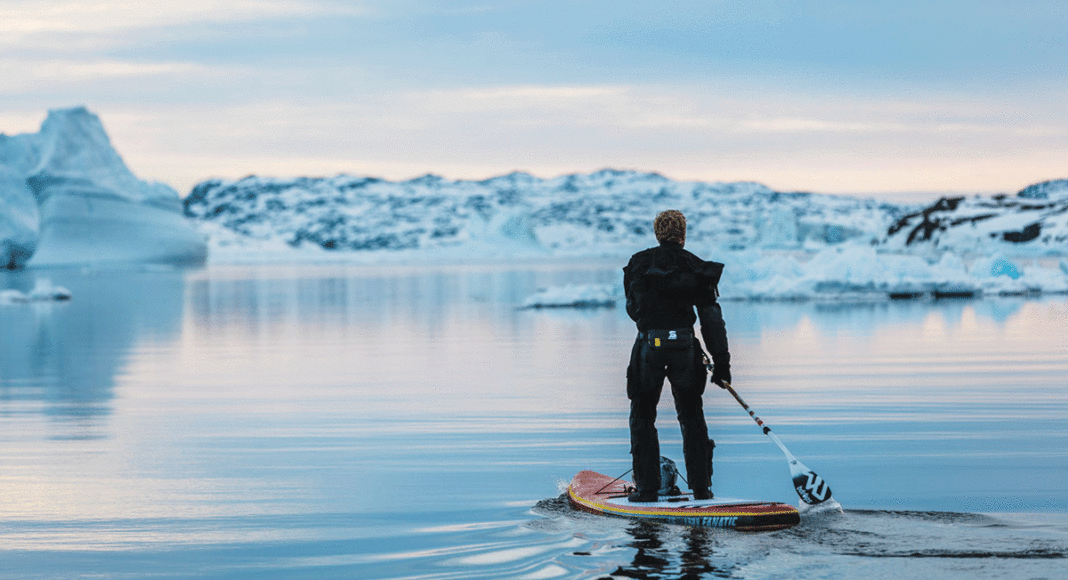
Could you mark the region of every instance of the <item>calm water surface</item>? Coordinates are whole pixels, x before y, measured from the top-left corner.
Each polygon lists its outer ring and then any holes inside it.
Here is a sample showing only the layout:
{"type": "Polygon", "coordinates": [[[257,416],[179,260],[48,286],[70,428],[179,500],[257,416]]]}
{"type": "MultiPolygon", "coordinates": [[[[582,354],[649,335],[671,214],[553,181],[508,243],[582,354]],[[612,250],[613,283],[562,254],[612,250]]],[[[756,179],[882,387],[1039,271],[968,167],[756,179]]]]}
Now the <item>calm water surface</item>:
{"type": "MultiPolygon", "coordinates": [[[[31,289],[39,276],[73,291],[67,303],[0,305],[0,578],[879,578],[1063,578],[1068,557],[1068,298],[1063,296],[930,302],[838,303],[725,303],[737,389],[798,457],[829,481],[845,513],[806,513],[797,529],[761,534],[644,524],[571,512],[560,494],[573,474],[587,467],[617,476],[629,468],[624,368],[635,330],[622,308],[584,311],[517,309],[527,296],[545,285],[617,282],[619,264],[421,267],[322,266],[213,267],[194,271],[44,271],[0,274],[0,288],[31,289]]],[[[711,434],[717,441],[714,488],[718,494],[797,503],[783,455],[724,391],[712,388],[705,399],[711,434]]],[[[666,396],[659,421],[664,452],[681,463],[681,440],[666,396]]]]}

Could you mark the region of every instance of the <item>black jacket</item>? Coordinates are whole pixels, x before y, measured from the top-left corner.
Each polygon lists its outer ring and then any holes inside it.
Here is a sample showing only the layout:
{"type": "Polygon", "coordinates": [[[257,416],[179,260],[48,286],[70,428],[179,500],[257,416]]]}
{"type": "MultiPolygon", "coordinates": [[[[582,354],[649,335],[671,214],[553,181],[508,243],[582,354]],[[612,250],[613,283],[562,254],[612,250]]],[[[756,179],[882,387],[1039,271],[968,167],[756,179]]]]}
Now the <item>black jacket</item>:
{"type": "Polygon", "coordinates": [[[704,261],[677,244],[664,243],[635,254],[624,269],[624,283],[627,313],[636,322],[639,332],[692,328],[696,321],[700,320],[702,337],[713,360],[725,358],[729,360],[727,337],[721,310],[717,302],[718,284],[724,267],[722,263],[704,261]]]}

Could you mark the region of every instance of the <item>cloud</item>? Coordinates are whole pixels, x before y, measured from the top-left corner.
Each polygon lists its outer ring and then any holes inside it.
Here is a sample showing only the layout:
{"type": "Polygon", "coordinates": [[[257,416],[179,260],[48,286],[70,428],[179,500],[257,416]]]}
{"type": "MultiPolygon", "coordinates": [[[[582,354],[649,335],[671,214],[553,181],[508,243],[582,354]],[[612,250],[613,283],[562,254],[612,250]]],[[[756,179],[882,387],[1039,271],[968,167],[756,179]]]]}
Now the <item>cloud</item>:
{"type": "Polygon", "coordinates": [[[54,89],[58,86],[67,85],[75,85],[89,81],[97,83],[123,79],[184,74],[201,74],[207,71],[203,67],[193,63],[173,62],[136,62],[113,59],[93,59],[82,61],[60,60],[54,59],[29,62],[21,59],[4,58],[0,60],[0,91],[13,92],[27,91],[40,86],[48,86],[54,89]]]}
{"type": "Polygon", "coordinates": [[[0,7],[0,43],[14,45],[54,37],[58,35],[103,34],[158,27],[210,23],[227,23],[262,20],[281,17],[304,17],[340,14],[354,15],[362,12],[359,7],[339,3],[298,0],[185,0],[170,2],[146,2],[142,0],[62,1],[42,0],[6,0],[0,7]]]}
{"type": "Polygon", "coordinates": [[[444,126],[452,122],[469,126],[482,120],[519,127],[598,127],[611,134],[652,132],[704,134],[723,133],[761,138],[778,134],[862,138],[895,133],[903,135],[948,134],[978,135],[1000,131],[1053,135],[1062,131],[1045,124],[1025,123],[1010,113],[990,104],[984,105],[952,95],[925,94],[923,100],[908,101],[897,97],[866,97],[829,93],[783,95],[779,93],[755,91],[737,93],[733,87],[714,82],[711,86],[686,86],[601,84],[583,85],[514,85],[409,91],[398,96],[392,105],[412,118],[421,118],[420,126],[444,126]]]}

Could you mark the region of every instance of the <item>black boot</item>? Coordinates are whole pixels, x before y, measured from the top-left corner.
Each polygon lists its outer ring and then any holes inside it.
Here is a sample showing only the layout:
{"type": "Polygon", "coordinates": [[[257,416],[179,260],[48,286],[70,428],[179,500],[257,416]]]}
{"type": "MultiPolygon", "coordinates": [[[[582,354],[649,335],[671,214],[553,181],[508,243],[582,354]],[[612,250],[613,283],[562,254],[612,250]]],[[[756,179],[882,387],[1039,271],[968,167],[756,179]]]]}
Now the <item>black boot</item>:
{"type": "Polygon", "coordinates": [[[707,489],[698,489],[693,491],[693,495],[695,500],[702,500],[713,499],[714,495],[711,490],[706,488],[707,489]]]}
{"type": "Polygon", "coordinates": [[[628,495],[628,501],[635,503],[649,503],[658,501],[658,495],[656,491],[637,491],[628,495]]]}

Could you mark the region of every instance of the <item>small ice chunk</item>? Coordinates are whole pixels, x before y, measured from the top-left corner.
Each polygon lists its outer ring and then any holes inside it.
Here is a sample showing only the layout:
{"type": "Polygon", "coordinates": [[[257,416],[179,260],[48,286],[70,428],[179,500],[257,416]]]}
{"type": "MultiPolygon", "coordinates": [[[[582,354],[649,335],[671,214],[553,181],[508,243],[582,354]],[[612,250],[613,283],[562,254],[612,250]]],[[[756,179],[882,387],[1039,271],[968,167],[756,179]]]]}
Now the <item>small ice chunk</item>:
{"type": "Polygon", "coordinates": [[[614,307],[617,300],[613,285],[604,285],[593,284],[589,285],[567,285],[541,289],[536,293],[528,297],[523,304],[523,308],[585,308],[614,307]]]}

